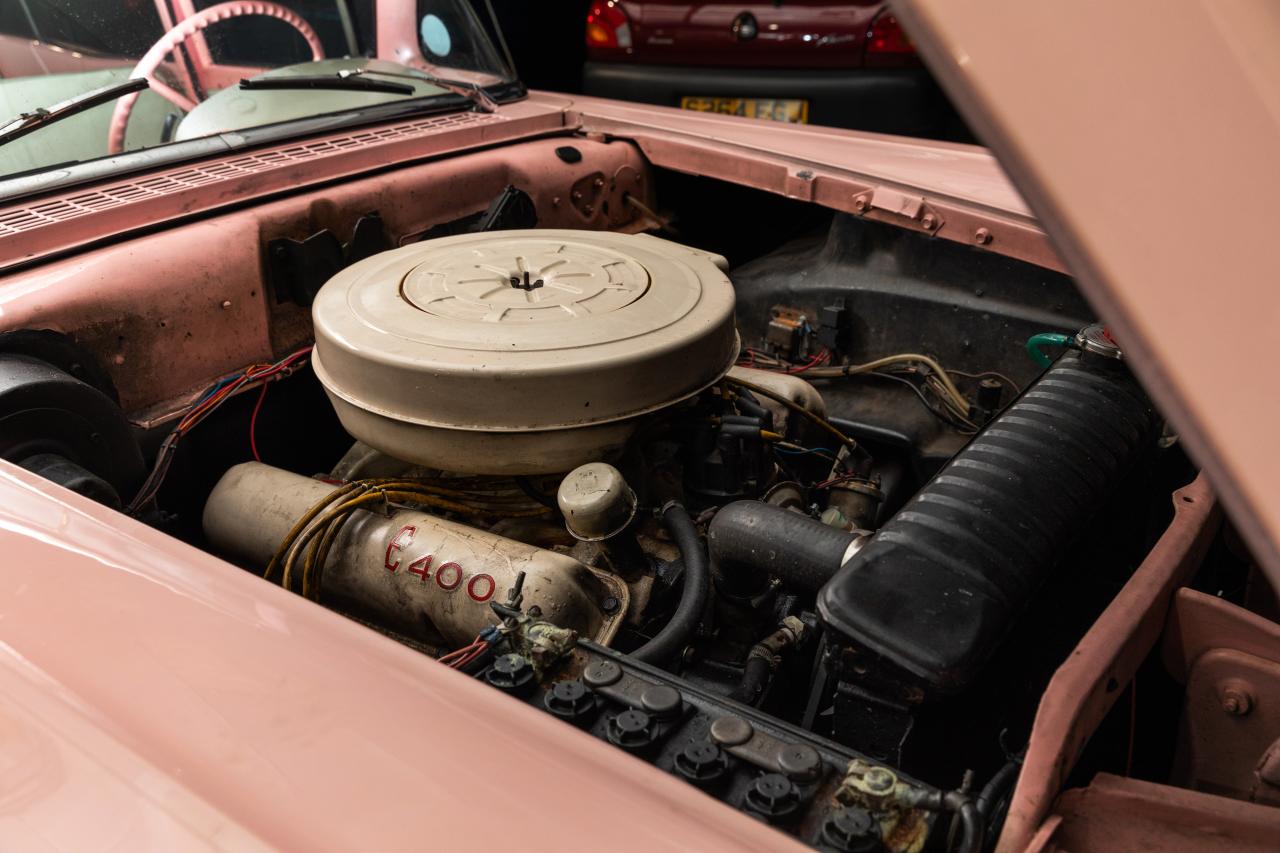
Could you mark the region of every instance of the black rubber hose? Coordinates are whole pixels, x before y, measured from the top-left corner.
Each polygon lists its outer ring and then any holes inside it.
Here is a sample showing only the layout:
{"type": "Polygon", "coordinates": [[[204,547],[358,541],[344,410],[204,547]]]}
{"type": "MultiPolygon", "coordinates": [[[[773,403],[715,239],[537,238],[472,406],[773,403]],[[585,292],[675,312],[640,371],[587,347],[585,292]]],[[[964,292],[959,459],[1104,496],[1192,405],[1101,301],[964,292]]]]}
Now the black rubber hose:
{"type": "Polygon", "coordinates": [[[856,535],[821,523],[799,513],[755,501],[739,501],[727,505],[717,512],[709,527],[708,538],[711,560],[719,590],[732,597],[751,597],[764,591],[771,576],[780,578],[790,591],[816,592],[836,573],[856,535]]]}
{"type": "Polygon", "coordinates": [[[961,824],[961,839],[955,853],[981,853],[985,843],[985,828],[982,816],[974,802],[970,801],[964,803],[956,810],[961,824]]]}
{"type": "Polygon", "coordinates": [[[708,560],[696,528],[687,511],[680,504],[672,502],[663,509],[662,520],[678,548],[684,567],[682,591],[675,613],[657,634],[630,655],[634,659],[657,666],[663,666],[679,655],[692,639],[708,600],[711,582],[708,560]]]}
{"type": "Polygon", "coordinates": [[[960,842],[955,848],[955,853],[982,853],[986,839],[984,820],[976,802],[968,794],[957,791],[936,791],[919,805],[931,811],[947,811],[955,815],[960,825],[960,842]]]}
{"type": "Polygon", "coordinates": [[[757,656],[752,656],[747,659],[740,683],[730,696],[730,698],[741,703],[754,706],[758,701],[767,683],[772,670],[769,659],[757,656]]]}
{"type": "Polygon", "coordinates": [[[1016,758],[1008,761],[988,782],[978,794],[975,803],[981,817],[983,827],[987,837],[997,837],[1003,825],[1013,792],[1016,786],[1021,767],[1021,758],[1016,758]]]}
{"type": "Polygon", "coordinates": [[[990,818],[996,805],[1007,791],[1015,784],[1021,767],[1021,762],[1017,759],[1011,759],[992,777],[979,793],[975,804],[985,820],[990,818]]]}

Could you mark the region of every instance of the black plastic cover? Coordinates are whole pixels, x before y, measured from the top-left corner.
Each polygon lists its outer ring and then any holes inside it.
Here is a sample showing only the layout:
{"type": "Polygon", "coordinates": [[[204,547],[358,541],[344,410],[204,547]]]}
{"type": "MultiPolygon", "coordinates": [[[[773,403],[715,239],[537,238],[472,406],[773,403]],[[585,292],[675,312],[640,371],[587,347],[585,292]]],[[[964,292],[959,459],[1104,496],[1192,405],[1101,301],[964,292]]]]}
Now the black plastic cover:
{"type": "Polygon", "coordinates": [[[822,588],[817,601],[822,620],[831,631],[909,675],[908,681],[937,693],[956,693],[974,678],[1042,582],[1053,571],[1065,547],[1077,537],[1152,440],[1157,420],[1148,400],[1122,362],[1073,352],[1063,357],[963,449],[822,588]]]}

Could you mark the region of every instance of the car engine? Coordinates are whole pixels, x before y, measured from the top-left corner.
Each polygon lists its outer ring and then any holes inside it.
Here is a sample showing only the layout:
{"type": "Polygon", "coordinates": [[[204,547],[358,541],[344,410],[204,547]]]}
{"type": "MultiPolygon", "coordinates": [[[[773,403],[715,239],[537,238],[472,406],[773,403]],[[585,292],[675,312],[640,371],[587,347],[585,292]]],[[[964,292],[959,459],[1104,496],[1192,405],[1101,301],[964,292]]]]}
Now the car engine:
{"type": "MultiPolygon", "coordinates": [[[[1041,276],[1032,285],[1058,299],[1054,312],[1029,308],[1012,267],[1002,310],[958,308],[955,294],[900,287],[885,268],[868,272],[870,227],[841,214],[813,236],[734,266],[690,235],[550,229],[463,230],[369,253],[331,275],[308,301],[314,343],[219,380],[154,429],[142,456],[126,439],[130,424],[53,333],[5,340],[0,400],[7,414],[4,455],[65,485],[125,510],[639,757],[823,851],[981,850],[999,828],[1037,701],[1049,676],[1141,557],[1171,483],[1188,469],[1109,333],[1093,321],[1065,277],[1041,276]],[[225,440],[247,428],[247,449],[225,440]]],[[[877,237],[881,251],[918,237],[877,237]]]]}

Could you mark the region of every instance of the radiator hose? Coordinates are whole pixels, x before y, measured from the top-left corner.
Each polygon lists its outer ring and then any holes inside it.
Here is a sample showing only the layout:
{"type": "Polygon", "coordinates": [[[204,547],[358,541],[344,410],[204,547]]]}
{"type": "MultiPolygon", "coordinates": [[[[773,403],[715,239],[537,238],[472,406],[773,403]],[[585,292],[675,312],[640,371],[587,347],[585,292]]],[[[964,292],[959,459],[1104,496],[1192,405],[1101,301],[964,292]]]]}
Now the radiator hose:
{"type": "Polygon", "coordinates": [[[683,506],[671,501],[664,508],[662,514],[663,523],[678,548],[684,567],[682,591],[675,613],[659,632],[630,655],[633,659],[657,666],[664,666],[680,654],[693,638],[709,597],[711,579],[707,556],[693,521],[683,506]]]}
{"type": "Polygon", "coordinates": [[[747,599],[766,591],[770,577],[780,578],[788,589],[816,593],[839,569],[859,535],[835,528],[796,512],[756,501],[745,500],[728,504],[717,512],[708,529],[708,543],[718,591],[730,598],[747,599]]]}

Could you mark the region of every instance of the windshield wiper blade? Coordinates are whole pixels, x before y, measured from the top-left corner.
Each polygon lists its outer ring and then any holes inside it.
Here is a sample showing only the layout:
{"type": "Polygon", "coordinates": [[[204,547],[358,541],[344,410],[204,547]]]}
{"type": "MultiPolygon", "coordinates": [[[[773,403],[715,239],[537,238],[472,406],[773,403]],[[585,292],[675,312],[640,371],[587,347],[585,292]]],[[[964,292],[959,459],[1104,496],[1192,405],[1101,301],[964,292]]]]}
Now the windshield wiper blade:
{"type": "Polygon", "coordinates": [[[427,72],[415,70],[412,74],[371,69],[357,69],[346,73],[353,74],[367,74],[417,80],[435,85],[453,93],[466,97],[473,102],[480,111],[488,113],[496,112],[498,106],[479,84],[436,76],[427,72]]]}
{"type": "Polygon", "coordinates": [[[133,78],[83,93],[61,102],[20,115],[0,126],[0,146],[8,143],[40,128],[85,111],[94,107],[149,88],[149,82],[144,78],[133,78]]]}
{"type": "Polygon", "coordinates": [[[390,94],[411,95],[417,90],[412,85],[371,79],[359,76],[357,72],[340,71],[336,74],[285,76],[267,76],[251,79],[242,79],[238,87],[243,90],[286,90],[309,89],[380,92],[390,94]]]}

